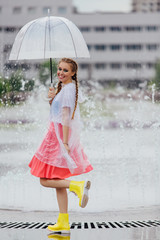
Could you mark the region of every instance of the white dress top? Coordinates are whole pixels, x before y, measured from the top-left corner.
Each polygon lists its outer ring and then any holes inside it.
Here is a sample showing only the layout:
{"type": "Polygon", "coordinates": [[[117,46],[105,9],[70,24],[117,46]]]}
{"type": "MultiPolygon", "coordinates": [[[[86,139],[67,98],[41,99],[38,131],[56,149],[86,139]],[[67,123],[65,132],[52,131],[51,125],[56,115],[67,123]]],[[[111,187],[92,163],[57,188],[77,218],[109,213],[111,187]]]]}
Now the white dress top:
{"type": "MultiPolygon", "coordinates": [[[[63,85],[61,91],[57,94],[52,102],[50,112],[50,121],[54,123],[54,126],[56,134],[60,147],[61,150],[58,158],[59,160],[53,163],[53,165],[58,166],[58,167],[69,168],[71,172],[75,172],[74,171],[77,167],[76,163],[75,162],[72,158],[72,154],[75,150],[75,148],[78,155],[79,163],[85,169],[88,164],[88,161],[84,161],[84,155],[83,157],[82,147],[80,143],[80,132],[81,126],[80,113],[78,104],[77,102],[77,107],[75,112],[74,119],[71,119],[74,110],[76,97],[76,87],[74,83],[68,83],[70,84],[63,85]],[[68,144],[70,149],[70,153],[67,152],[64,146],[62,138],[60,136],[59,128],[59,124],[64,125],[69,127],[69,135],[68,144]],[[60,159],[64,159],[63,160],[63,164],[62,165],[60,159]]],[[[77,95],[81,96],[81,93],[77,95]]],[[[81,103],[80,96],[79,98],[79,99],[81,103]]]]}
{"type": "Polygon", "coordinates": [[[77,102],[77,106],[74,117],[74,120],[71,120],[75,105],[76,95],[76,87],[74,83],[69,83],[65,85],[63,85],[61,90],[55,97],[52,103],[50,111],[50,120],[54,122],[55,123],[59,123],[63,125],[68,126],[71,128],[72,128],[73,122],[80,121],[80,115],[78,103],[77,102]]]}

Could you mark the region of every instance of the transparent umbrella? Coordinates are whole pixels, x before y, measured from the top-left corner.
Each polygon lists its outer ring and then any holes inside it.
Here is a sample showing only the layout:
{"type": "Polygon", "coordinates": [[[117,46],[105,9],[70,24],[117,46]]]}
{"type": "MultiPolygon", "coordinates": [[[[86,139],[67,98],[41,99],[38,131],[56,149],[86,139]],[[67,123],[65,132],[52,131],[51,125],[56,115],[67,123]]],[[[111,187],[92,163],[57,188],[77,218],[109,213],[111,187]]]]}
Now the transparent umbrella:
{"type": "Polygon", "coordinates": [[[88,58],[90,57],[88,49],[84,39],[80,31],[74,23],[67,19],[62,17],[48,16],[47,17],[39,18],[32,21],[23,26],[21,30],[18,33],[15,39],[10,55],[9,60],[17,60],[50,59],[51,81],[51,86],[53,86],[52,73],[52,58],[70,57],[73,58],[88,58]]]}

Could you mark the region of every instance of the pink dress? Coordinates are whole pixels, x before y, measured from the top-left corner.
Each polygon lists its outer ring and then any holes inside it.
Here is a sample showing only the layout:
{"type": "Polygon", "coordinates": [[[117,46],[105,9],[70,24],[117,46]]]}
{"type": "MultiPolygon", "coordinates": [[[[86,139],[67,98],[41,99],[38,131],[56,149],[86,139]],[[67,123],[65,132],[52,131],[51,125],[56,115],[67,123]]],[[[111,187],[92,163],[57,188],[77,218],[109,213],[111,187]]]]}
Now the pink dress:
{"type": "Polygon", "coordinates": [[[48,131],[39,148],[38,148],[29,165],[31,169],[31,174],[37,177],[51,179],[57,178],[60,179],[64,179],[73,176],[78,175],[89,172],[93,169],[85,153],[84,153],[82,145],[80,143],[80,127],[81,125],[79,109],[78,103],[75,113],[75,116],[73,120],[71,120],[72,114],[74,109],[76,92],[75,85],[74,83],[70,83],[63,86],[60,92],[57,94],[52,103],[50,113],[50,125],[48,131]],[[69,155],[66,150],[63,143],[63,125],[68,126],[69,128],[69,136],[68,143],[70,150],[69,155]]]}

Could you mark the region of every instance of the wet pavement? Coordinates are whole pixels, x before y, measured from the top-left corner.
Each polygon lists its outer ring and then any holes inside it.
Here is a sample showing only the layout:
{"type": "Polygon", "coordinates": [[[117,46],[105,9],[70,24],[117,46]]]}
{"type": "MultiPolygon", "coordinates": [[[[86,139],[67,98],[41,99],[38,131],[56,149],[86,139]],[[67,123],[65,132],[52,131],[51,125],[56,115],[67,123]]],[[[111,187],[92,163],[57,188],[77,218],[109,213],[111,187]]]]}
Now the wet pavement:
{"type": "Polygon", "coordinates": [[[47,226],[56,222],[58,212],[32,212],[18,211],[0,210],[0,239],[7,240],[44,240],[49,239],[62,240],[99,240],[103,239],[108,240],[160,240],[160,209],[156,207],[151,209],[142,209],[122,211],[115,211],[96,213],[86,213],[88,212],[78,213],[72,212],[70,215],[70,221],[71,231],[70,235],[66,235],[50,233],[47,229],[47,226]],[[53,222],[51,220],[52,218],[53,222]]]}
{"type": "Polygon", "coordinates": [[[71,229],[71,231],[70,235],[64,235],[51,233],[46,229],[0,229],[0,234],[1,238],[0,239],[9,240],[37,240],[54,239],[59,240],[57,239],[76,240],[95,240],[99,239],[99,240],[103,239],[107,240],[159,240],[160,238],[160,227],[146,227],[122,229],[119,228],[115,229],[111,228],[107,229],[103,227],[102,229],[71,229]]]}

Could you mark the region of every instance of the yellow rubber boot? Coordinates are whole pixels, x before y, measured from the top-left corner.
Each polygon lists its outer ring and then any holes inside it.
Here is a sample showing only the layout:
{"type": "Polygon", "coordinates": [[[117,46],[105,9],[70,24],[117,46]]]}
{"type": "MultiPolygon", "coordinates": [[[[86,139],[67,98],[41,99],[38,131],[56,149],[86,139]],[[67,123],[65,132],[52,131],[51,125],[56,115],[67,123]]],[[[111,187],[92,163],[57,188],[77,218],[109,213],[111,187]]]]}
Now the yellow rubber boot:
{"type": "Polygon", "coordinates": [[[48,230],[55,232],[68,233],[70,232],[69,220],[69,216],[68,213],[59,213],[59,216],[56,224],[54,225],[50,225],[48,226],[48,230]]]}
{"type": "Polygon", "coordinates": [[[48,238],[56,240],[70,240],[70,235],[67,235],[57,234],[51,233],[53,234],[48,235],[48,238]]]}
{"type": "Polygon", "coordinates": [[[70,184],[69,189],[70,191],[75,193],[78,196],[79,200],[79,206],[83,208],[86,207],[86,206],[88,202],[88,190],[90,189],[91,183],[90,181],[71,181],[70,184]]]}

